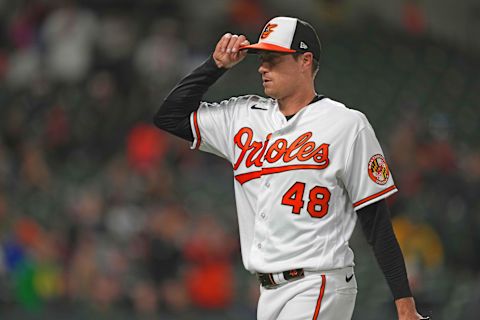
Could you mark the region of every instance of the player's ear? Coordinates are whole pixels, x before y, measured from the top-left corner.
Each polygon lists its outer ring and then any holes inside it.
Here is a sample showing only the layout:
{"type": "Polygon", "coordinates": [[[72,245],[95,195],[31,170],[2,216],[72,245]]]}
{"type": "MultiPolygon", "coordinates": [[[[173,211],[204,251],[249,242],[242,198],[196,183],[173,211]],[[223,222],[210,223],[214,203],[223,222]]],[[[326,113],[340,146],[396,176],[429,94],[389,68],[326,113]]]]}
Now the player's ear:
{"type": "Polygon", "coordinates": [[[305,72],[309,72],[309,70],[311,70],[313,62],[313,54],[310,52],[305,52],[302,56],[302,66],[305,72]]]}

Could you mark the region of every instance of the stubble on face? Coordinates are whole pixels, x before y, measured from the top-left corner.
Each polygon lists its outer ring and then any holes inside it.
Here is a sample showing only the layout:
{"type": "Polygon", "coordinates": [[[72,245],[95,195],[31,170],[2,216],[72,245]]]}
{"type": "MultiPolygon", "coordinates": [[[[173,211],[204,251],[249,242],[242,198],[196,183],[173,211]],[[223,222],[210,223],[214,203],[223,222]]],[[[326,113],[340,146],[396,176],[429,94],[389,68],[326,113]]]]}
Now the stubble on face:
{"type": "Polygon", "coordinates": [[[265,95],[275,99],[279,99],[290,94],[293,90],[294,92],[296,83],[295,79],[299,72],[297,60],[290,54],[274,53],[266,53],[260,55],[261,66],[258,68],[262,76],[262,83],[265,95]]]}

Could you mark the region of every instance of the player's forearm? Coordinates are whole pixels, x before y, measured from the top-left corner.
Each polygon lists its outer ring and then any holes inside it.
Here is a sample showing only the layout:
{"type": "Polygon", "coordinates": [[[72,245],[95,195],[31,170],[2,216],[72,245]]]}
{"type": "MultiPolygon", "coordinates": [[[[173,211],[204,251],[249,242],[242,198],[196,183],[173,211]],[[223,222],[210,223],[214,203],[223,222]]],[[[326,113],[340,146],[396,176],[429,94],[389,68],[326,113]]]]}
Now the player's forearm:
{"type": "Polygon", "coordinates": [[[367,239],[373,250],[378,263],[383,273],[395,300],[412,296],[409,285],[403,256],[391,224],[389,211],[385,199],[377,202],[359,210],[358,216],[367,239]]]}
{"type": "Polygon", "coordinates": [[[198,109],[201,99],[208,89],[226,70],[217,67],[212,57],[209,57],[209,59],[180,81],[164,100],[161,106],[154,116],[154,124],[161,129],[166,131],[186,140],[193,141],[193,136],[189,118],[191,113],[198,109]]]}

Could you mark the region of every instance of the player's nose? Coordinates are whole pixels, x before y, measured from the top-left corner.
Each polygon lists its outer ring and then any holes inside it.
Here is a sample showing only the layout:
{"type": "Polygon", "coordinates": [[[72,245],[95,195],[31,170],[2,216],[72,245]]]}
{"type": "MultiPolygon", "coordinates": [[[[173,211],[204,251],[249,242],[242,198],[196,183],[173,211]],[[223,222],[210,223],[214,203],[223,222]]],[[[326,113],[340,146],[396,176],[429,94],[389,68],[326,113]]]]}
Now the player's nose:
{"type": "Polygon", "coordinates": [[[262,74],[266,73],[268,70],[268,66],[266,62],[260,62],[260,64],[258,70],[259,73],[262,74]]]}

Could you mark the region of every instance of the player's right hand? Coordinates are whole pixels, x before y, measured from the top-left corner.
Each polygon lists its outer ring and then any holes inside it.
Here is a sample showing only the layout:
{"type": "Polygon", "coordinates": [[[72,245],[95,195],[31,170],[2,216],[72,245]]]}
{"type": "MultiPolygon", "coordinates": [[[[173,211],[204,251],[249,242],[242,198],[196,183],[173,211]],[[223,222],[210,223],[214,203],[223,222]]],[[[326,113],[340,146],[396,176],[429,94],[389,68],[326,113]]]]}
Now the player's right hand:
{"type": "Polygon", "coordinates": [[[238,35],[229,33],[225,33],[222,37],[217,44],[215,50],[213,54],[213,58],[215,62],[219,68],[231,68],[243,60],[247,54],[247,50],[240,51],[239,48],[242,45],[249,45],[250,43],[244,35],[238,35]]]}

